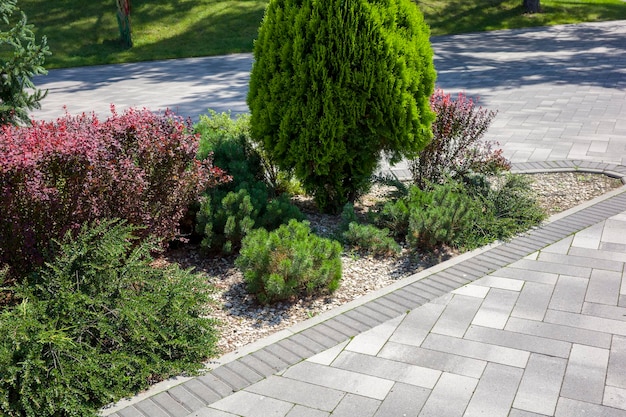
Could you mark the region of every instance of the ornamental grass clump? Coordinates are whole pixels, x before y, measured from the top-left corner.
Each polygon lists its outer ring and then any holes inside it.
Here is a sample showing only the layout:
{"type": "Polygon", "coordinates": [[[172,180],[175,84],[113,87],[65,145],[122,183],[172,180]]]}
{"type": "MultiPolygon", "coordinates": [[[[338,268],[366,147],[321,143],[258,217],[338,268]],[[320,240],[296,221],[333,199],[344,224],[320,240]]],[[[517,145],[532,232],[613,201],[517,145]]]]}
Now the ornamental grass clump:
{"type": "Polygon", "coordinates": [[[123,397],[130,396],[156,382],[174,375],[196,372],[203,368],[203,361],[216,354],[217,335],[214,320],[207,317],[212,290],[202,277],[173,265],[160,268],[153,267],[150,252],[156,247],[146,241],[136,246],[136,229],[120,221],[103,221],[96,225],[82,227],[75,238],[68,232],[57,245],[56,258],[29,275],[28,279],[14,286],[16,304],[0,310],[0,416],[43,417],[98,416],[100,408],[123,397]]]}
{"type": "Polygon", "coordinates": [[[322,212],[338,213],[347,202],[353,202],[370,187],[370,179],[384,153],[394,163],[405,157],[415,157],[431,138],[430,124],[435,119],[429,103],[436,76],[428,28],[416,4],[409,0],[370,1],[366,0],[270,0],[254,48],[254,59],[247,102],[251,112],[251,135],[280,168],[293,171],[307,192],[313,196],[322,212]]]}
{"type": "Polygon", "coordinates": [[[112,107],[112,115],[102,122],[95,115],[65,116],[53,122],[36,122],[26,127],[4,126],[0,128],[0,230],[0,263],[11,267],[13,275],[22,275],[43,263],[43,258],[53,249],[52,240],[62,238],[67,231],[76,231],[85,223],[108,218],[122,218],[132,225],[142,227],[134,231],[139,237],[154,236],[164,243],[177,235],[180,220],[185,215],[188,205],[198,197],[199,193],[226,180],[221,170],[214,168],[209,157],[202,161],[196,160],[198,137],[190,132],[190,124],[169,112],[158,114],[145,110],[130,109],[119,115],[112,107]]]}
{"type": "Polygon", "coordinates": [[[308,222],[292,220],[271,232],[261,228],[254,230],[245,237],[236,264],[243,272],[248,291],[256,296],[260,303],[267,304],[283,300],[290,300],[296,297],[313,295],[320,293],[332,293],[338,288],[341,278],[342,265],[340,256],[343,249],[338,242],[316,236],[311,231],[308,222]]]}

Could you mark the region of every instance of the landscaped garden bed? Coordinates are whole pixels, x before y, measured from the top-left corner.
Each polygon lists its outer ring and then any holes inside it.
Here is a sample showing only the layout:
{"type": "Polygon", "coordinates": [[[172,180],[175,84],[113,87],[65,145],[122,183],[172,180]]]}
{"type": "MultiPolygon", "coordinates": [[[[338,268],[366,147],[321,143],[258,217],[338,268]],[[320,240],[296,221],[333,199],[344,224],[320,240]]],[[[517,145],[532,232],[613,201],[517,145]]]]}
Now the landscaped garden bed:
{"type": "MultiPolygon", "coordinates": [[[[157,264],[176,263],[185,268],[191,267],[205,277],[215,288],[212,298],[217,302],[211,307],[211,317],[218,319],[219,339],[217,345],[221,353],[227,353],[328,310],[332,309],[453,257],[458,254],[457,250],[442,247],[433,252],[413,253],[405,247],[397,257],[378,257],[363,255],[348,249],[341,256],[343,268],[341,286],[330,296],[310,297],[268,306],[261,305],[247,292],[241,271],[234,264],[235,256],[206,256],[198,245],[188,244],[166,252],[158,258],[157,264]]],[[[604,175],[579,172],[561,172],[557,173],[527,174],[533,181],[530,185],[537,194],[539,205],[550,215],[564,211],[622,186],[621,180],[604,175]]],[[[298,204],[313,228],[328,236],[332,236],[341,221],[340,216],[325,215],[313,210],[310,199],[300,198],[298,204]]],[[[381,187],[376,187],[357,204],[357,208],[364,208],[385,198],[385,190],[381,187]]]]}

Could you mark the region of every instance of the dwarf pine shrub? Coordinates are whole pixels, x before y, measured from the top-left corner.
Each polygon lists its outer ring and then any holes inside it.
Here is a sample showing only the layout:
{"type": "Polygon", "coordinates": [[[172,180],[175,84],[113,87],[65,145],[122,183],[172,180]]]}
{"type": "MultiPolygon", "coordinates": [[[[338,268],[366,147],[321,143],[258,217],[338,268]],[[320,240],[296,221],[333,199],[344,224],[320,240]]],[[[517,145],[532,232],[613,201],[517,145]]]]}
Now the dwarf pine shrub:
{"type": "Polygon", "coordinates": [[[342,235],[345,243],[349,246],[357,251],[376,256],[385,256],[397,254],[401,252],[401,247],[390,235],[389,229],[382,229],[370,224],[360,224],[355,222],[351,222],[346,230],[342,235]]]}
{"type": "Polygon", "coordinates": [[[435,118],[428,101],[434,87],[435,74],[428,28],[417,6],[409,0],[330,0],[314,1],[270,0],[254,49],[254,59],[247,102],[251,111],[252,136],[279,167],[286,170],[292,169],[306,191],[313,195],[319,207],[325,212],[339,212],[346,202],[352,202],[370,186],[370,179],[383,153],[395,162],[406,156],[415,157],[431,138],[430,124],[435,118]]]}
{"type": "Polygon", "coordinates": [[[200,160],[212,156],[214,164],[224,170],[232,180],[204,191],[196,217],[196,232],[202,235],[201,245],[206,249],[228,253],[235,251],[241,245],[241,239],[255,227],[264,227],[269,230],[273,229],[293,218],[299,220],[303,218],[298,208],[289,202],[285,196],[277,196],[270,178],[277,178],[276,170],[252,144],[249,131],[249,117],[243,115],[232,119],[228,113],[209,112],[209,115],[201,115],[199,123],[194,128],[201,135],[198,156],[200,160]]]}
{"type": "Polygon", "coordinates": [[[502,175],[491,178],[481,174],[469,174],[462,183],[449,180],[443,184],[431,184],[425,191],[414,185],[410,187],[407,195],[396,200],[389,201],[373,215],[375,224],[393,231],[396,239],[406,239],[409,246],[415,249],[429,249],[442,244],[464,250],[471,249],[499,240],[505,240],[538,224],[545,218],[545,214],[538,204],[532,193],[528,179],[520,175],[502,175]]]}
{"type": "Polygon", "coordinates": [[[456,184],[448,183],[436,186],[430,191],[423,191],[415,188],[413,197],[409,207],[409,220],[407,242],[413,247],[430,249],[443,244],[456,247],[461,246],[460,237],[474,226],[474,219],[481,207],[475,205],[471,198],[460,190],[456,184]]]}
{"type": "Polygon", "coordinates": [[[259,302],[266,304],[301,296],[313,295],[319,292],[334,292],[340,284],[342,266],[340,257],[342,249],[338,242],[312,235],[308,221],[300,222],[291,219],[288,224],[282,225],[276,230],[269,232],[262,228],[254,230],[243,239],[240,254],[235,263],[241,269],[249,292],[256,295],[259,302]]]}
{"type": "Polygon", "coordinates": [[[98,225],[82,227],[75,239],[69,232],[58,244],[57,256],[14,288],[17,304],[0,311],[0,416],[42,417],[97,416],[100,407],[146,388],[151,384],[173,375],[195,372],[203,367],[202,361],[216,354],[215,321],[207,317],[211,289],[202,277],[174,266],[153,268],[150,252],[155,247],[146,241],[136,247],[135,229],[120,221],[103,221],[98,225]]]}
{"type": "Polygon", "coordinates": [[[339,238],[348,246],[356,251],[370,255],[377,256],[393,255],[401,252],[401,247],[390,234],[389,229],[381,229],[371,224],[361,224],[355,212],[353,205],[349,203],[345,205],[341,215],[341,222],[339,227],[340,233],[339,238]]]}

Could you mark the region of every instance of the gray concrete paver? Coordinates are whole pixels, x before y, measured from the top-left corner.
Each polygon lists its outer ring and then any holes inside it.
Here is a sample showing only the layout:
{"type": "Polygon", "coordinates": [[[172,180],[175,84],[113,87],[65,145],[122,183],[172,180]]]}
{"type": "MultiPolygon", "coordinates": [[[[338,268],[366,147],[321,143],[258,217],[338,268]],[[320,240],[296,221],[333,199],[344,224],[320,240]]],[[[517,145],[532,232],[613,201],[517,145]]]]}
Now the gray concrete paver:
{"type": "MultiPolygon", "coordinates": [[[[377,417],[417,416],[417,414],[423,407],[431,392],[430,390],[411,385],[404,384],[397,382],[393,387],[378,409],[374,416],[377,417]]],[[[359,413],[354,415],[361,415],[359,413]]]]}
{"type": "MultiPolygon", "coordinates": [[[[626,417],[626,199],[626,191],[562,217],[527,234],[429,274],[409,279],[406,284],[332,317],[308,326],[299,325],[287,338],[228,363],[212,372],[107,413],[113,416],[277,417],[412,416],[589,416],[626,417]]],[[[471,97],[480,96],[479,105],[499,111],[487,138],[499,141],[515,172],[591,171],[626,177],[626,44],[626,21],[619,21],[450,36],[433,39],[439,86],[449,92],[464,91],[471,97]]],[[[92,111],[107,116],[111,100],[121,108],[144,105],[152,109],[174,108],[181,114],[196,117],[210,107],[220,111],[246,112],[245,98],[252,57],[249,53],[229,56],[51,71],[47,77],[36,77],[37,86],[51,89],[36,117],[51,119],[61,115],[64,103],[70,112],[92,111]]],[[[406,177],[406,163],[384,168],[406,177]]]]}
{"type": "Polygon", "coordinates": [[[207,403],[202,400],[201,398],[196,395],[190,390],[189,391],[183,383],[169,390],[168,393],[179,403],[188,410],[195,411],[205,406],[207,403]]]}
{"type": "Polygon", "coordinates": [[[471,324],[477,326],[489,327],[499,329],[503,329],[518,299],[519,292],[492,288],[484,299],[483,303],[472,320],[471,324]]]}
{"type": "Polygon", "coordinates": [[[208,408],[209,407],[205,407],[205,408],[200,409],[189,416],[192,417],[239,417],[234,414],[228,413],[220,410],[208,408]]]}
{"type": "Polygon", "coordinates": [[[557,283],[553,290],[549,305],[549,309],[581,313],[589,282],[589,279],[565,275],[561,275],[558,279],[557,283]]]}
{"type": "Polygon", "coordinates": [[[294,404],[276,399],[256,394],[243,390],[235,393],[221,400],[210,405],[211,408],[227,412],[236,415],[244,417],[285,417],[289,411],[293,408],[294,404]]]}
{"type": "Polygon", "coordinates": [[[610,407],[617,408],[622,410],[626,410],[626,389],[616,387],[607,385],[604,392],[603,405],[610,407]]]}
{"type": "MultiPolygon", "coordinates": [[[[158,405],[151,399],[147,399],[140,402],[134,405],[134,409],[135,408],[141,411],[144,415],[152,417],[170,417],[173,415],[165,411],[162,407],[158,405]]],[[[120,409],[120,414],[122,411],[120,409]]]]}
{"type": "Polygon", "coordinates": [[[484,343],[462,338],[459,338],[431,333],[427,337],[422,345],[423,348],[454,354],[459,354],[471,358],[522,368],[526,366],[530,352],[517,349],[504,347],[487,343],[484,343]]]}
{"type": "Polygon", "coordinates": [[[246,391],[265,396],[329,412],[333,410],[339,403],[344,398],[345,392],[340,391],[313,384],[279,376],[272,376],[264,380],[247,388],[246,391]]]}
{"type": "Polygon", "coordinates": [[[624,268],[624,264],[620,262],[621,266],[618,273],[614,270],[595,269],[593,270],[590,278],[585,301],[592,303],[604,304],[611,306],[616,306],[618,302],[619,294],[621,283],[622,272],[624,268]]]}
{"type": "Polygon", "coordinates": [[[149,400],[151,400],[173,417],[184,417],[191,413],[191,412],[195,410],[188,409],[174,398],[173,395],[168,392],[163,392],[154,396],[149,400]]]}
{"type": "Polygon", "coordinates": [[[539,336],[548,339],[558,340],[604,348],[610,347],[611,341],[611,334],[594,330],[578,328],[567,325],[561,325],[539,321],[520,319],[511,317],[504,329],[510,331],[539,336]]]}
{"type": "Polygon", "coordinates": [[[393,381],[386,379],[375,377],[341,369],[305,361],[290,368],[283,374],[284,377],[323,386],[330,388],[380,400],[384,399],[393,386],[393,381]]]}
{"type": "Polygon", "coordinates": [[[332,364],[332,366],[338,368],[378,377],[403,383],[422,387],[430,389],[434,387],[441,375],[440,371],[374,356],[352,352],[343,351],[332,364]]]}
{"type": "Polygon", "coordinates": [[[568,359],[571,348],[571,343],[548,338],[518,333],[507,330],[501,330],[492,328],[476,326],[473,325],[469,328],[464,337],[469,340],[487,343],[499,346],[519,349],[533,353],[538,353],[561,358],[568,359]]]}
{"type": "Polygon", "coordinates": [[[606,384],[610,386],[626,389],[626,365],[626,338],[621,336],[613,336],[613,338],[610,350],[610,354],[607,373],[607,379],[606,384]]]}
{"type": "Polygon", "coordinates": [[[546,284],[531,282],[525,282],[514,307],[511,316],[515,317],[541,321],[544,317],[551,299],[553,290],[554,287],[546,284]]]}
{"type": "Polygon", "coordinates": [[[450,353],[442,351],[401,344],[392,342],[388,342],[377,356],[429,368],[454,374],[466,376],[474,378],[478,378],[482,375],[487,364],[487,361],[472,358],[458,354],[450,353]]]}
{"type": "Polygon", "coordinates": [[[617,408],[609,407],[572,399],[561,397],[559,400],[556,411],[554,415],[556,417],[570,417],[574,416],[597,417],[626,417],[626,411],[617,408]]]}
{"type": "Polygon", "coordinates": [[[582,345],[574,344],[569,358],[565,375],[561,389],[561,396],[577,400],[598,404],[602,403],[609,357],[609,350],[582,345]]]}
{"type": "Polygon", "coordinates": [[[462,416],[475,390],[478,383],[478,379],[468,377],[449,373],[444,373],[428,398],[421,411],[418,415],[420,417],[438,417],[445,416],[449,417],[462,416]]]}
{"type": "Polygon", "coordinates": [[[455,295],[445,308],[432,328],[431,332],[444,335],[462,337],[474,318],[480,307],[483,300],[479,298],[460,295],[455,295]]]}
{"type": "Polygon", "coordinates": [[[404,316],[398,316],[398,317],[375,327],[370,330],[363,332],[351,339],[345,349],[353,352],[371,355],[376,355],[395,331],[399,323],[403,320],[404,316]]]}
{"type": "Polygon", "coordinates": [[[538,354],[532,354],[521,381],[520,386],[513,403],[513,407],[520,410],[549,415],[553,415],[556,407],[563,378],[566,368],[567,360],[538,354]]]}
{"type": "Polygon", "coordinates": [[[611,334],[626,336],[626,322],[617,320],[580,314],[552,310],[548,310],[546,314],[545,322],[564,325],[582,329],[599,331],[611,334]]]}
{"type": "Polygon", "coordinates": [[[522,369],[492,363],[488,363],[484,373],[480,380],[464,414],[465,417],[478,417],[482,416],[497,417],[507,417],[516,394],[523,373],[522,369]]]}
{"type": "Polygon", "coordinates": [[[293,409],[285,417],[326,417],[330,415],[330,413],[319,410],[306,407],[298,405],[295,405],[293,409]]]}
{"type": "Polygon", "coordinates": [[[351,394],[346,394],[345,396],[338,406],[333,410],[332,417],[352,417],[357,415],[363,417],[373,417],[382,402],[368,397],[351,394]]]}

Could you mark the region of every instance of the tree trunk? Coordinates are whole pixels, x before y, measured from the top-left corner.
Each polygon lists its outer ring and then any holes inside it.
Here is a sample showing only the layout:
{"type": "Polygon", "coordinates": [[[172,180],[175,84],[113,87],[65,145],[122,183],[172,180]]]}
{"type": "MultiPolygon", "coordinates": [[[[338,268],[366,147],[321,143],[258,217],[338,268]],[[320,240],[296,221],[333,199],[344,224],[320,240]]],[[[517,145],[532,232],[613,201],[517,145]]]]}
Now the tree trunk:
{"type": "Polygon", "coordinates": [[[118,26],[119,26],[121,40],[125,47],[129,48],[133,46],[132,37],[131,24],[130,20],[131,4],[131,0],[117,0],[117,6],[118,10],[117,15],[118,26]]]}
{"type": "Polygon", "coordinates": [[[523,6],[526,12],[529,13],[540,13],[541,11],[540,4],[540,0],[523,0],[523,6]]]}

